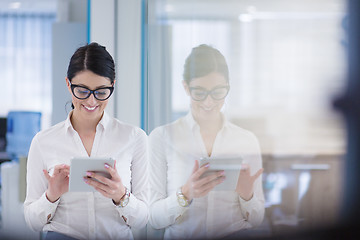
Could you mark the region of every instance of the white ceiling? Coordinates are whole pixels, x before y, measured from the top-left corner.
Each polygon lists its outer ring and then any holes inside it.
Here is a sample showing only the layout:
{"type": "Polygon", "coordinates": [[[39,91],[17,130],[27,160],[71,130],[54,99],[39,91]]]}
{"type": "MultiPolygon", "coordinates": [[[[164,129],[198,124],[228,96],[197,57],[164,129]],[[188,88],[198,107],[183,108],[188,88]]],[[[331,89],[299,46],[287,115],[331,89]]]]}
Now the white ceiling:
{"type": "MultiPolygon", "coordinates": [[[[201,18],[237,18],[240,14],[249,13],[249,11],[254,11],[262,13],[273,12],[281,13],[282,12],[290,13],[295,12],[317,12],[334,13],[345,12],[346,0],[160,0],[158,1],[149,1],[149,3],[155,3],[159,4],[156,6],[158,13],[166,13],[166,16],[170,18],[194,17],[201,18]]],[[[18,10],[29,11],[56,11],[57,2],[62,1],[70,1],[68,0],[0,0],[0,11],[16,10],[16,9],[11,8],[15,6],[19,6],[18,10]]]]}
{"type": "Polygon", "coordinates": [[[241,14],[252,12],[259,13],[336,13],[343,13],[346,9],[346,0],[168,0],[166,1],[158,1],[160,5],[157,6],[158,13],[162,12],[166,14],[167,17],[172,18],[192,17],[217,18],[236,18],[241,14]]]}

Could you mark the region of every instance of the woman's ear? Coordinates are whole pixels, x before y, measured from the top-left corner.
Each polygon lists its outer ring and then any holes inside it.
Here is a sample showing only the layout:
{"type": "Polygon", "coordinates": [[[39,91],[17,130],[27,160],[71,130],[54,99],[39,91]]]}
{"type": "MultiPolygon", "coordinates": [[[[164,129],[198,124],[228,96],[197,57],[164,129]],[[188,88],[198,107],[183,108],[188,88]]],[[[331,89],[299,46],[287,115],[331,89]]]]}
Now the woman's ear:
{"type": "Polygon", "coordinates": [[[70,81],[66,76],[65,80],[66,80],[67,87],[70,93],[71,94],[72,94],[71,89],[71,85],[70,81]]]}
{"type": "Polygon", "coordinates": [[[182,81],[183,86],[185,91],[188,96],[190,96],[190,92],[188,84],[184,81],[182,81]]]}

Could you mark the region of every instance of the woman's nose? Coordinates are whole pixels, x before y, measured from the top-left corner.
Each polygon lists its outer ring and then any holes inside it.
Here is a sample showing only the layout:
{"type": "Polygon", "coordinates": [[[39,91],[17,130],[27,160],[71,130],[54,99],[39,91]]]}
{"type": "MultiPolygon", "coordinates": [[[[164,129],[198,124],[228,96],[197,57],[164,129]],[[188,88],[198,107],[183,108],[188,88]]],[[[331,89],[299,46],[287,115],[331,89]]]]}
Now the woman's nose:
{"type": "Polygon", "coordinates": [[[94,106],[97,102],[97,100],[92,93],[89,97],[89,98],[86,99],[87,104],[91,105],[89,106],[94,106]]]}
{"type": "Polygon", "coordinates": [[[203,104],[207,106],[209,106],[213,104],[214,102],[213,98],[210,96],[210,94],[203,100],[203,104]]]}

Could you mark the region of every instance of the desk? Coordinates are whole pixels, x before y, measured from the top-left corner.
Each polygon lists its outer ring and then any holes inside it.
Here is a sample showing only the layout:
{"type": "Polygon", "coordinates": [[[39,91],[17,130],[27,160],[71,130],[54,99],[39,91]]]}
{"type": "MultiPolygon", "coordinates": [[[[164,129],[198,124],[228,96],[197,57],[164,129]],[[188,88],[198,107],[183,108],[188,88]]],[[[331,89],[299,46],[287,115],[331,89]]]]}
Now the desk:
{"type": "Polygon", "coordinates": [[[327,227],[337,223],[342,199],[343,171],[344,166],[343,155],[315,155],[273,156],[265,155],[263,158],[263,166],[265,170],[263,176],[265,198],[268,204],[266,215],[270,222],[274,234],[281,234],[288,231],[309,230],[314,230],[327,227]]]}

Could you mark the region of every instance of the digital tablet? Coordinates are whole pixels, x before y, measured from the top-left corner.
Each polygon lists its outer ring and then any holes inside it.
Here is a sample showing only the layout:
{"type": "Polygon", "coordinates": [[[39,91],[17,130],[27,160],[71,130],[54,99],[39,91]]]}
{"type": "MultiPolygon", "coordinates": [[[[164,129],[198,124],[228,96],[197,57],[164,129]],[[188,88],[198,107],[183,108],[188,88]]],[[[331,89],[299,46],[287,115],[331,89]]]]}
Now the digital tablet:
{"type": "Polygon", "coordinates": [[[108,178],[111,178],[110,174],[106,171],[105,167],[105,163],[113,167],[115,161],[111,158],[93,158],[73,158],[70,160],[70,164],[69,187],[69,192],[86,192],[97,191],[93,187],[85,183],[83,178],[87,176],[86,173],[88,171],[94,172],[108,178]]]}
{"type": "Polygon", "coordinates": [[[209,167],[208,171],[203,174],[202,177],[208,176],[208,175],[217,171],[222,171],[222,169],[225,173],[225,180],[214,188],[215,191],[232,191],[236,189],[238,178],[241,168],[243,161],[242,157],[218,157],[214,158],[210,157],[206,157],[200,159],[199,165],[202,166],[208,163],[209,163],[209,167]]]}

